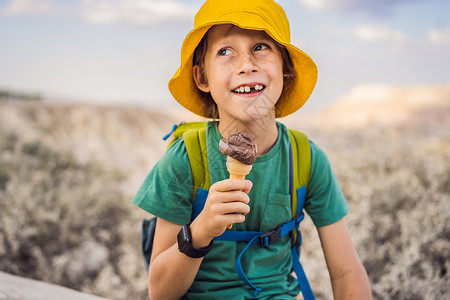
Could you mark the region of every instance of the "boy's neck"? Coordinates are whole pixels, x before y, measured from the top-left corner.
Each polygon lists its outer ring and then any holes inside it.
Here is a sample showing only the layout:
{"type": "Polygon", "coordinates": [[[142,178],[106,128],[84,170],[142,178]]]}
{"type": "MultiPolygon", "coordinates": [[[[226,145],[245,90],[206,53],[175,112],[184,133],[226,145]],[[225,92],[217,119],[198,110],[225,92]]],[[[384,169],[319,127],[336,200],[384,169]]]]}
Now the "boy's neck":
{"type": "Polygon", "coordinates": [[[245,122],[234,120],[231,122],[227,122],[220,120],[218,125],[218,129],[223,138],[228,138],[232,134],[239,132],[248,133],[257,146],[257,156],[263,155],[270,151],[276,142],[278,137],[278,131],[275,119],[269,119],[271,120],[245,122]]]}

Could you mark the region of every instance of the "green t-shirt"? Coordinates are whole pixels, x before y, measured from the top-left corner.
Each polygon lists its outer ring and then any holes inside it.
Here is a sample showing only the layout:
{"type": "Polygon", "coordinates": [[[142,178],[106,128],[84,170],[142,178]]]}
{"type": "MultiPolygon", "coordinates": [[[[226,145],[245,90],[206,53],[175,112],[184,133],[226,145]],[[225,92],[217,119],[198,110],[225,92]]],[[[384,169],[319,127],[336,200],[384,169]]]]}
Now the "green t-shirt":
{"type": "MultiPolygon", "coordinates": [[[[285,126],[277,122],[279,135],[276,143],[269,152],[257,158],[250,173],[245,177],[253,182],[253,187],[249,194],[250,200],[250,211],[244,223],[234,224],[231,230],[250,231],[268,231],[285,222],[289,221],[291,217],[289,186],[289,133],[285,126]]],[[[182,225],[191,221],[193,187],[189,160],[183,139],[179,139],[169,148],[147,177],[132,202],[157,217],[182,225]]],[[[258,294],[258,299],[286,299],[291,296],[293,300],[300,290],[297,281],[291,274],[292,265],[290,247],[290,237],[286,236],[265,248],[255,245],[251,246],[244,254],[241,261],[244,272],[252,283],[263,290],[258,294]]],[[[240,279],[235,269],[236,259],[246,245],[246,242],[215,241],[213,248],[204,258],[193,284],[183,299],[214,299],[218,298],[247,299],[253,298],[251,289],[240,279]]],[[[305,209],[317,227],[334,223],[347,214],[348,208],[337,181],[326,156],[314,143],[310,142],[311,150],[311,170],[305,205],[305,209]]],[[[210,170],[211,184],[228,178],[226,167],[226,157],[219,152],[218,145],[221,138],[216,122],[207,122],[207,151],[210,170]]]]}

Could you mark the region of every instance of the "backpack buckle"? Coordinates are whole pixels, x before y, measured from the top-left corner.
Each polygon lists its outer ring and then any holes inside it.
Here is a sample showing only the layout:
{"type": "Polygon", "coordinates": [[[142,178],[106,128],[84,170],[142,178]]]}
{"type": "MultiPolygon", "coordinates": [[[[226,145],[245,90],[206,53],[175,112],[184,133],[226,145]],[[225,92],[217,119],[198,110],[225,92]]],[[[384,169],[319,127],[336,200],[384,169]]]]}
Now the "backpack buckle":
{"type": "Polygon", "coordinates": [[[277,226],[274,230],[268,231],[260,235],[260,246],[262,247],[266,247],[270,245],[273,241],[280,239],[281,226],[277,226]]]}

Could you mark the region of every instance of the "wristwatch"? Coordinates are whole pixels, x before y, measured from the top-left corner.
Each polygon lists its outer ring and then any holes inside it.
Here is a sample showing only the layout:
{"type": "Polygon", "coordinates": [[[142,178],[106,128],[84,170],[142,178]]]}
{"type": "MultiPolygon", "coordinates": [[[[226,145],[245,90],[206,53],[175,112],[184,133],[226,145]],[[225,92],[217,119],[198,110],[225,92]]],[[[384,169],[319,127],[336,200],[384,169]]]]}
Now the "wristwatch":
{"type": "Polygon", "coordinates": [[[208,246],[198,249],[197,249],[192,246],[192,239],[189,224],[185,224],[187,225],[183,225],[177,236],[178,246],[179,251],[192,258],[199,258],[204,256],[209,252],[213,245],[213,239],[208,246]]]}

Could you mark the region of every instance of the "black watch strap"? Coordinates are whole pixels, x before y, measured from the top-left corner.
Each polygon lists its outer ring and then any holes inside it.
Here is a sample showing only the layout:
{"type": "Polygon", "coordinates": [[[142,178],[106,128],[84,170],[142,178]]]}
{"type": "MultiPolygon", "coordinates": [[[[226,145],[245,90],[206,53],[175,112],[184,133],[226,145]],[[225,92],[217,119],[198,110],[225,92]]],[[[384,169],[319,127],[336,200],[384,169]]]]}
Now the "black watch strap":
{"type": "Polygon", "coordinates": [[[192,245],[192,239],[189,224],[185,225],[183,225],[177,236],[178,246],[179,251],[192,258],[199,258],[204,256],[209,252],[213,245],[213,239],[208,246],[198,249],[194,248],[192,245]]]}

